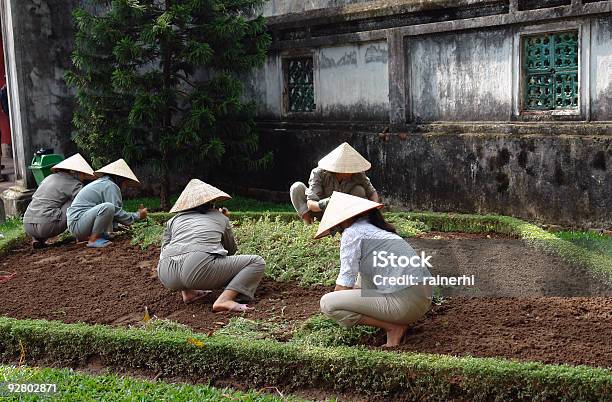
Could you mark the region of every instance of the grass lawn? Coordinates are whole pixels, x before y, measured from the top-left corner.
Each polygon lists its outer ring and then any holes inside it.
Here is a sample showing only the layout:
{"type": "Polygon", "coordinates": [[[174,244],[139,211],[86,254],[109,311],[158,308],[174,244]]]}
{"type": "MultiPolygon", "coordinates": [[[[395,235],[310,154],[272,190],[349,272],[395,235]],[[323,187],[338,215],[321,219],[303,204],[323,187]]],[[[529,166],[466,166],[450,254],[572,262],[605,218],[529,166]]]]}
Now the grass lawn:
{"type": "Polygon", "coordinates": [[[282,398],[255,392],[239,392],[229,389],[218,389],[203,385],[172,384],[159,381],[155,382],[108,374],[95,376],[77,372],[70,369],[60,369],[25,367],[17,367],[0,365],[0,398],[8,398],[25,401],[31,401],[49,398],[56,400],[71,400],[75,401],[96,400],[168,401],[172,400],[211,401],[273,401],[298,400],[293,398],[282,398]],[[55,385],[54,391],[45,393],[27,392],[9,392],[20,384],[36,384],[55,385]]]}
{"type": "Polygon", "coordinates": [[[25,239],[25,234],[23,230],[23,224],[21,220],[13,218],[14,219],[8,219],[4,222],[0,224],[0,252],[10,249],[14,245],[19,242],[25,239]]]}

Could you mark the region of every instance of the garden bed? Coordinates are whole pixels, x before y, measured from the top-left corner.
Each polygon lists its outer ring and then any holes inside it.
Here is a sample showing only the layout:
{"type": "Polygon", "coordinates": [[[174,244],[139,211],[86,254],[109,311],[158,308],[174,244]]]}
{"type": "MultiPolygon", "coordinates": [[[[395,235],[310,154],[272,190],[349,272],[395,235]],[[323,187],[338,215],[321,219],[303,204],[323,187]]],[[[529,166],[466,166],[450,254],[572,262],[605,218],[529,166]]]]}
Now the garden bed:
{"type": "MultiPolygon", "coordinates": [[[[154,276],[159,251],[155,246],[143,251],[123,237],[108,250],[89,250],[82,245],[66,244],[35,252],[22,248],[4,256],[0,270],[13,269],[18,274],[6,284],[0,284],[3,302],[0,306],[0,314],[16,318],[40,318],[71,323],[79,321],[122,326],[141,323],[146,305],[151,315],[185,324],[200,332],[213,332],[227,324],[230,314],[212,314],[211,304],[217,294],[188,306],[183,304],[178,293],[165,290],[154,276]]],[[[612,367],[612,344],[608,341],[612,329],[612,297],[576,298],[545,297],[541,294],[528,298],[450,298],[434,308],[428,316],[411,328],[408,343],[397,350],[506,358],[551,363],[581,364],[612,367]]],[[[584,282],[585,274],[576,279],[571,267],[561,261],[525,247],[519,240],[498,236],[463,239],[457,234],[441,234],[436,238],[410,240],[416,247],[429,249],[438,258],[452,258],[461,264],[461,250],[472,258],[468,262],[506,279],[509,271],[516,277],[522,270],[544,275],[558,272],[549,283],[557,281],[561,287],[584,282]]],[[[249,319],[272,322],[278,325],[290,338],[292,330],[318,311],[319,297],[332,288],[321,286],[303,288],[292,282],[281,282],[265,279],[257,294],[256,311],[244,315],[249,319]]],[[[374,338],[368,341],[372,347],[382,340],[374,338]]],[[[529,291],[542,292],[547,290],[535,286],[529,291]]],[[[276,334],[277,339],[283,340],[283,336],[276,334]]]]}

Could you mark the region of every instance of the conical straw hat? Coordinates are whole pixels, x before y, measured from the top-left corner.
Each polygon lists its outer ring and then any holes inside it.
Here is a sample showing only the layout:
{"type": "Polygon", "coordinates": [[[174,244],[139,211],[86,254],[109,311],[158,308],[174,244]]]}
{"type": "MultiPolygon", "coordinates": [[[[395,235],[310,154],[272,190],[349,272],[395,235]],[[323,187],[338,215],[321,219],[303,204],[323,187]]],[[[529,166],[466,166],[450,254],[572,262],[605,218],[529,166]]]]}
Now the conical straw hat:
{"type": "Polygon", "coordinates": [[[383,204],[375,202],[355,196],[339,192],[334,191],[326,208],[317,232],[315,239],[323,237],[329,234],[329,230],[343,222],[364,212],[383,207],[383,204]]]}
{"type": "Polygon", "coordinates": [[[325,170],[336,173],[358,173],[367,171],[371,168],[371,164],[360,154],[352,147],[347,143],[345,142],[339,146],[319,161],[318,166],[325,170]]]}
{"type": "Polygon", "coordinates": [[[94,173],[102,174],[106,174],[118,176],[126,178],[135,182],[140,183],[138,179],[130,168],[127,164],[123,159],[118,159],[118,160],[107,165],[98,170],[94,173]]]}
{"type": "Polygon", "coordinates": [[[56,172],[59,170],[68,170],[83,173],[89,176],[94,177],[94,172],[92,168],[82,156],[78,153],[51,167],[51,172],[56,172]]]}
{"type": "Polygon", "coordinates": [[[219,200],[219,201],[231,199],[231,196],[215,187],[197,179],[192,179],[187,185],[170,211],[172,213],[184,211],[200,206],[212,201],[219,200]]]}

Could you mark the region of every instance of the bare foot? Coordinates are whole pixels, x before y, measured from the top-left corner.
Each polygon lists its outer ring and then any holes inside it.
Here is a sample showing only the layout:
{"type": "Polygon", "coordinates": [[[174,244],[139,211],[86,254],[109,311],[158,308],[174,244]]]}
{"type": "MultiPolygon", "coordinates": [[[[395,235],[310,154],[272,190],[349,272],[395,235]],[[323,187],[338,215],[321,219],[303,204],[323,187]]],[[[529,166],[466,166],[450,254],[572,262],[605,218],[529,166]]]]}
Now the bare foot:
{"type": "Polygon", "coordinates": [[[387,329],[387,343],[381,346],[386,347],[392,347],[400,345],[403,337],[407,330],[408,326],[400,325],[395,325],[387,329]]]}
{"type": "Polygon", "coordinates": [[[235,312],[244,312],[254,310],[254,308],[249,306],[245,304],[238,303],[232,300],[226,300],[228,301],[215,302],[213,305],[213,312],[220,312],[224,311],[235,312]]]}
{"type": "Polygon", "coordinates": [[[303,215],[302,214],[302,218],[305,224],[309,225],[313,223],[313,222],[312,218],[308,212],[303,215]]]}
{"type": "Polygon", "coordinates": [[[185,304],[190,304],[197,300],[202,298],[209,294],[210,292],[211,291],[195,290],[188,290],[186,291],[182,291],[182,297],[185,304]]]}

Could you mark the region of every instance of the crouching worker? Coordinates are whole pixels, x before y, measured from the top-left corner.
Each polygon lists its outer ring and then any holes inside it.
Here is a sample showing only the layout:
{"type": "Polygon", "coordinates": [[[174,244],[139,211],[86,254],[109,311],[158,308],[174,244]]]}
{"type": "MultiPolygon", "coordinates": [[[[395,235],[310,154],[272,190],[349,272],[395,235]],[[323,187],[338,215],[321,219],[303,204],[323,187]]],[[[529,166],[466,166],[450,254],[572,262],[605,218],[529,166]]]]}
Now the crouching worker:
{"type": "Polygon", "coordinates": [[[342,232],[340,250],[340,271],[334,292],[325,295],[320,299],[321,312],[345,327],[361,324],[384,329],[388,338],[385,347],[396,346],[400,344],[408,326],[424,316],[430,307],[432,299],[432,287],[423,283],[423,278],[431,276],[428,270],[419,266],[415,267],[393,267],[393,263],[375,263],[375,257],[384,251],[388,255],[405,256],[409,258],[417,255],[412,247],[399,236],[392,225],[386,222],[380,211],[383,205],[378,203],[342,193],[334,192],[326,210],[315,238],[321,238],[331,233],[342,232]],[[398,286],[402,279],[388,279],[413,276],[415,284],[408,282],[398,286]],[[359,272],[361,279],[361,290],[355,286],[359,272]]]}
{"type": "Polygon", "coordinates": [[[319,161],[318,167],[311,171],[308,188],[301,182],[294,183],[290,189],[290,195],[291,201],[298,214],[306,224],[311,224],[314,218],[321,219],[331,196],[334,190],[378,202],[379,198],[377,192],[364,172],[370,169],[371,164],[352,147],[346,142],[339,146],[319,161]]]}
{"type": "Polygon", "coordinates": [[[95,179],[94,172],[91,167],[80,154],[75,154],[51,168],[52,174],[44,179],[34,194],[23,218],[25,233],[33,238],[32,247],[36,249],[44,247],[47,239],[59,235],[67,229],[67,211],[74,199],[82,188],[82,181],[95,179]]]}
{"type": "Polygon", "coordinates": [[[197,179],[191,179],[170,212],[179,212],[167,222],[162,241],[161,253],[157,270],[160,281],[168,289],[181,291],[184,303],[190,303],[205,296],[208,290],[225,288],[213,305],[213,312],[223,311],[240,312],[251,310],[250,306],[236,301],[251,301],[264,273],[265,263],[262,257],[255,255],[234,255],[237,249],[231,225],[225,211],[216,209],[213,202],[231,199],[229,195],[218,189],[197,179]]]}
{"type": "Polygon", "coordinates": [[[138,180],[132,171],[122,158],[94,172],[101,177],[83,188],[76,197],[68,210],[68,229],[74,234],[78,241],[87,241],[87,247],[96,248],[103,248],[110,245],[110,234],[118,224],[130,225],[135,221],[146,218],[147,214],[146,207],[134,213],[124,211],[122,199],[121,189],[131,184],[139,184],[138,180]]]}

